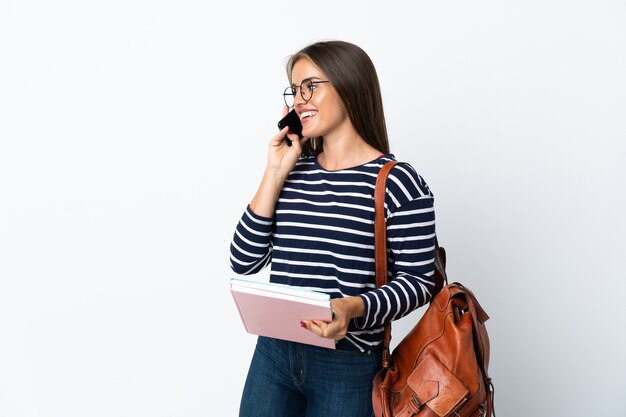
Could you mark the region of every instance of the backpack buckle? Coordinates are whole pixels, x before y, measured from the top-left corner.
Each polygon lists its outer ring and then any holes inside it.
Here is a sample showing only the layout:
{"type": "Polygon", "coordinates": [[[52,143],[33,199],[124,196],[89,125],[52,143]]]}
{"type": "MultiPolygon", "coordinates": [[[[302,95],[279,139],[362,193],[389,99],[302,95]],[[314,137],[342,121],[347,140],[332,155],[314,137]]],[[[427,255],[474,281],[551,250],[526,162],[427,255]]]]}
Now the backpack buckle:
{"type": "Polygon", "coordinates": [[[487,417],[487,408],[486,403],[487,403],[486,401],[479,405],[480,409],[481,407],[481,412],[478,417],[487,417]]]}
{"type": "Polygon", "coordinates": [[[419,402],[419,399],[416,394],[412,394],[412,398],[411,400],[413,404],[416,408],[419,411],[423,406],[424,405],[419,402]]]}

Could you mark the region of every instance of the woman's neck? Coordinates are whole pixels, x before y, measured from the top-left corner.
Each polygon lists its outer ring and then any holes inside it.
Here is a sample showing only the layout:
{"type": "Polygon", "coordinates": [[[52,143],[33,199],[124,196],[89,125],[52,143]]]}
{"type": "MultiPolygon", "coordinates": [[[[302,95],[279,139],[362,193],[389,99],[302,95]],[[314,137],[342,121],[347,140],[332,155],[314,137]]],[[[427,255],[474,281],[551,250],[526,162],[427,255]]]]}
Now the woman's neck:
{"type": "Polygon", "coordinates": [[[334,171],[361,165],[373,160],[380,156],[381,152],[372,147],[359,136],[347,136],[330,138],[324,137],[323,150],[317,157],[318,163],[326,170],[334,171]]]}

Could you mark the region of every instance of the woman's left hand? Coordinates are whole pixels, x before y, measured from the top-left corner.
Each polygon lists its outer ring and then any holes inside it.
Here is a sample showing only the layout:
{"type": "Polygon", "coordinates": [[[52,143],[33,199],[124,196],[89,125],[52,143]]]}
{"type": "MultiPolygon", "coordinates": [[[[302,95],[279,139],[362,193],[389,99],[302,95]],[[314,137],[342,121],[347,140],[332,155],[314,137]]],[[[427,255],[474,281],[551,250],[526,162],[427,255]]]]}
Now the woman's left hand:
{"type": "Polygon", "coordinates": [[[362,316],[365,311],[364,301],[359,297],[345,297],[331,300],[332,311],[334,312],[333,321],[329,323],[318,320],[301,320],[304,327],[321,337],[337,340],[343,339],[346,335],[348,326],[352,318],[362,316]]]}

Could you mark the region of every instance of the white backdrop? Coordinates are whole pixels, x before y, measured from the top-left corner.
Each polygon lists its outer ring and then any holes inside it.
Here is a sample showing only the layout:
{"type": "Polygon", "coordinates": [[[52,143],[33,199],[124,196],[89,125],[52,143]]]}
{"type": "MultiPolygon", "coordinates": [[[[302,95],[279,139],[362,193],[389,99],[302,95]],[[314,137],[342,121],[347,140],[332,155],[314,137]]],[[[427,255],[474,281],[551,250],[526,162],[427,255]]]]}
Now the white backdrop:
{"type": "MultiPolygon", "coordinates": [[[[316,40],[341,39],[357,43],[370,54],[379,71],[393,153],[401,160],[413,163],[435,193],[439,239],[449,252],[449,276],[470,286],[492,318],[487,324],[492,344],[491,374],[495,382],[497,415],[508,417],[622,415],[621,397],[626,389],[624,279],[626,92],[626,4],[622,1],[422,1],[407,5],[369,1],[322,1],[306,4],[283,1],[210,3],[205,1],[0,1],[0,417],[38,417],[235,416],[255,337],[245,334],[228,290],[229,269],[228,250],[234,227],[260,181],[268,140],[276,131],[286,79],[283,67],[287,55],[316,40]]],[[[416,322],[419,312],[399,321],[394,331],[396,341],[416,322]]]]}

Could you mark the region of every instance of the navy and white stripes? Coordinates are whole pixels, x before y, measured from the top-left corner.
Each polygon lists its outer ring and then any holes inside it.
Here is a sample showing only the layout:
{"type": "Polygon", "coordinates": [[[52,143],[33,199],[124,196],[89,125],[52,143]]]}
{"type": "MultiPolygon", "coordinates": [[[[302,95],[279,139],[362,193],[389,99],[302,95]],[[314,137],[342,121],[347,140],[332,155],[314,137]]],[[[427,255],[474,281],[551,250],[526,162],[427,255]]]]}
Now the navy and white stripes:
{"type": "Polygon", "coordinates": [[[255,274],[272,262],[270,281],[326,292],[332,297],[359,296],[365,301],[366,312],[363,317],[354,320],[349,327],[347,336],[339,342],[338,349],[367,351],[381,343],[383,325],[403,316],[429,301],[434,284],[434,259],[435,221],[432,194],[424,181],[409,164],[398,164],[391,170],[387,183],[385,202],[387,232],[389,284],[376,290],[374,250],[374,208],[373,195],[378,172],[384,163],[394,158],[392,154],[361,166],[337,171],[327,171],[319,166],[314,157],[301,158],[285,183],[279,197],[273,219],[260,217],[247,208],[237,226],[231,246],[231,265],[236,274],[255,274]]]}

